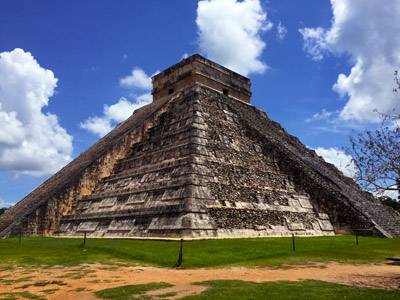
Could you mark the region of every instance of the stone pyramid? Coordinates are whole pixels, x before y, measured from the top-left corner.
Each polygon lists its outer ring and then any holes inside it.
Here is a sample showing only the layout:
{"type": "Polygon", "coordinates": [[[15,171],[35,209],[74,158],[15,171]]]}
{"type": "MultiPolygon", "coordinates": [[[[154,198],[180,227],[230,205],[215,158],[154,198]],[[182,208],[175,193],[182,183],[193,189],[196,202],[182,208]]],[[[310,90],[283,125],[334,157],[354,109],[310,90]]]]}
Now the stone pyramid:
{"type": "Polygon", "coordinates": [[[0,219],[0,237],[21,233],[36,235],[82,236],[86,232],[89,236],[104,237],[199,238],[304,235],[331,235],[363,229],[365,233],[389,237],[400,236],[400,216],[391,209],[380,204],[369,194],[362,191],[354,182],[291,136],[278,124],[270,120],[265,113],[251,105],[250,80],[198,55],[193,55],[153,77],[153,103],[139,109],[128,119],[6,212],[0,219]]]}

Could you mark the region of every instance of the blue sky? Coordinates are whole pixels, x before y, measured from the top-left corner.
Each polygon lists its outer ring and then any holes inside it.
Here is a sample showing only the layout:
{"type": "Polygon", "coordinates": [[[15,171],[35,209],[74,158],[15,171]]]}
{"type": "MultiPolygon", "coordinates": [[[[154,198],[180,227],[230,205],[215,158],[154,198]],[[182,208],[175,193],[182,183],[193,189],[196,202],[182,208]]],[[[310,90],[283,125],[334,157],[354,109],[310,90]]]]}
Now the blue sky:
{"type": "MultiPolygon", "coordinates": [[[[44,140],[42,149],[49,147],[49,154],[35,165],[31,162],[42,155],[41,151],[29,152],[25,160],[19,161],[18,157],[10,158],[9,150],[16,154],[23,144],[35,143],[35,149],[42,147],[29,129],[32,124],[20,117],[18,92],[19,86],[13,82],[0,84],[0,110],[9,124],[15,121],[17,133],[24,137],[2,143],[0,134],[0,193],[0,205],[9,204],[19,200],[65,162],[76,156],[98,140],[99,136],[82,125],[91,117],[105,118],[104,104],[110,107],[123,98],[129,107],[134,108],[140,95],[148,93],[147,89],[134,84],[124,85],[119,82],[136,68],[150,75],[179,61],[186,54],[200,53],[228,66],[235,64],[242,54],[268,68],[263,72],[256,68],[245,71],[252,81],[253,105],[261,108],[309,147],[320,148],[320,154],[342,167],[348,157],[339,150],[346,146],[351,130],[374,126],[376,121],[370,111],[377,109],[384,111],[399,107],[398,99],[391,98],[382,102],[373,96],[369,101],[365,94],[382,97],[386,93],[387,85],[372,87],[371,81],[384,73],[390,86],[394,70],[399,66],[400,57],[392,54],[400,49],[397,39],[390,36],[391,31],[398,35],[398,28],[390,28],[381,18],[386,13],[388,20],[400,14],[399,3],[391,0],[384,4],[378,1],[346,0],[272,0],[266,1],[246,0],[238,14],[246,18],[260,17],[260,21],[244,31],[249,41],[261,45],[261,50],[253,52],[247,49],[249,44],[240,42],[233,31],[214,21],[227,18],[240,26],[241,18],[235,19],[235,10],[241,2],[233,0],[202,1],[205,9],[201,13],[195,0],[97,1],[31,1],[7,0],[2,2],[0,13],[0,54],[13,53],[8,59],[10,63],[0,68],[0,77],[9,78],[16,72],[15,62],[20,56],[26,58],[26,63],[38,62],[27,70],[51,70],[54,76],[39,84],[49,88],[48,105],[38,104],[38,118],[51,114],[57,118],[56,124],[46,119],[38,136],[59,132],[60,140],[44,140]],[[215,46],[207,32],[215,30],[221,33],[222,42],[215,46]],[[236,54],[232,56],[229,49],[224,48],[224,37],[227,43],[237,43],[236,54]],[[375,51],[385,52],[384,62],[377,62],[375,51]],[[47,169],[46,164],[56,155],[59,163],[47,169]],[[213,2],[220,2],[230,8],[221,11],[213,2]],[[371,27],[360,25],[362,14],[371,27]],[[195,21],[205,20],[207,29],[195,21]],[[50,147],[61,153],[52,154],[50,147]],[[283,35],[278,38],[278,27],[283,35]],[[344,74],[342,80],[338,80],[339,74],[344,74]],[[383,70],[375,66],[387,66],[383,70]],[[21,52],[12,52],[19,47],[21,52]],[[386,42],[392,38],[397,41],[386,42]],[[2,94],[1,87],[7,92],[2,94]]],[[[121,120],[120,116],[106,120],[109,127],[121,120]]],[[[28,80],[43,80],[35,77],[30,75],[28,80]]],[[[34,84],[24,89],[35,88],[34,84]]],[[[2,127],[3,134],[9,131],[2,127]]],[[[15,77],[21,80],[29,77],[15,77]]]]}

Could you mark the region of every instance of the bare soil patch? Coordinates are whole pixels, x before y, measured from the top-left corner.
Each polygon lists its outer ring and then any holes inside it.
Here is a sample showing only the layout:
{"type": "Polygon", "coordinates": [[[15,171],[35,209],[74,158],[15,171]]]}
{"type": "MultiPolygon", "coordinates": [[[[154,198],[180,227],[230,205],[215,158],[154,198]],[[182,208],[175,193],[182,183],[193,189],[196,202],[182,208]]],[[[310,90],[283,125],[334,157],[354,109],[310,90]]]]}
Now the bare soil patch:
{"type": "Polygon", "coordinates": [[[27,268],[20,267],[12,269],[0,271],[0,293],[11,293],[27,291],[47,299],[96,299],[92,292],[103,289],[116,287],[124,285],[143,284],[155,282],[166,282],[175,286],[149,292],[148,295],[165,297],[162,299],[176,299],[189,295],[201,293],[206,287],[191,284],[195,282],[214,280],[238,280],[259,282],[284,280],[293,281],[310,279],[362,287],[367,287],[400,290],[400,267],[393,265],[356,265],[332,263],[274,269],[268,268],[249,268],[243,267],[200,269],[173,269],[150,267],[103,265],[82,265],[73,267],[27,268]]]}

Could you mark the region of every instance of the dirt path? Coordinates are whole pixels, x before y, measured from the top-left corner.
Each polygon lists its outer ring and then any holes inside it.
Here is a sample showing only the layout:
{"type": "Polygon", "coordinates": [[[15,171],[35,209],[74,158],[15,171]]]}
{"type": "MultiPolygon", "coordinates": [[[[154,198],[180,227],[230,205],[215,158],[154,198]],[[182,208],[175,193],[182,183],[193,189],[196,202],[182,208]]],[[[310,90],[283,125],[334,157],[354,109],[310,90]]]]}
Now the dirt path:
{"type": "Polygon", "coordinates": [[[104,265],[84,265],[73,267],[32,268],[18,268],[10,270],[0,271],[0,293],[6,293],[27,291],[48,299],[96,299],[92,293],[97,290],[131,284],[141,284],[153,282],[166,282],[175,286],[168,288],[147,293],[154,296],[168,293],[175,294],[168,299],[174,299],[202,292],[206,287],[192,285],[192,283],[210,280],[239,280],[259,282],[266,281],[311,279],[357,286],[393,289],[400,290],[400,266],[382,265],[353,265],[330,263],[320,265],[278,269],[236,267],[230,268],[202,269],[171,269],[148,267],[104,265]]]}

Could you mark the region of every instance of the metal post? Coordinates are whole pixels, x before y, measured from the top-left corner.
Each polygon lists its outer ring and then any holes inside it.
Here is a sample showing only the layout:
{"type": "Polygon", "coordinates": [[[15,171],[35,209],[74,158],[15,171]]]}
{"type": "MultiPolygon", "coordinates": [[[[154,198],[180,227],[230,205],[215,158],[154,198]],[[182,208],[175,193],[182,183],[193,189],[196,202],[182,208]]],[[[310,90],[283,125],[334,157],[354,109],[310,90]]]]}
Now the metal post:
{"type": "Polygon", "coordinates": [[[183,239],[181,239],[180,242],[180,250],[177,263],[176,263],[175,267],[180,267],[182,265],[183,261],[183,239]]]}
{"type": "Polygon", "coordinates": [[[358,235],[357,231],[355,232],[356,238],[356,245],[359,245],[358,235]]]}
{"type": "Polygon", "coordinates": [[[295,244],[295,236],[292,232],[292,247],[294,253],[296,251],[295,244]]]}
{"type": "Polygon", "coordinates": [[[20,228],[19,233],[19,246],[21,246],[22,242],[22,228],[20,228]]]}
{"type": "Polygon", "coordinates": [[[87,234],[85,230],[84,234],[83,247],[85,247],[86,243],[86,236],[87,234]]]}

